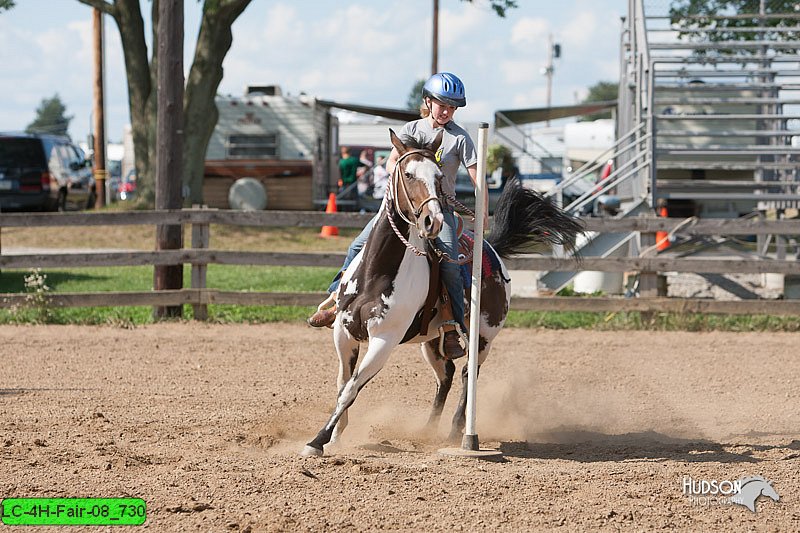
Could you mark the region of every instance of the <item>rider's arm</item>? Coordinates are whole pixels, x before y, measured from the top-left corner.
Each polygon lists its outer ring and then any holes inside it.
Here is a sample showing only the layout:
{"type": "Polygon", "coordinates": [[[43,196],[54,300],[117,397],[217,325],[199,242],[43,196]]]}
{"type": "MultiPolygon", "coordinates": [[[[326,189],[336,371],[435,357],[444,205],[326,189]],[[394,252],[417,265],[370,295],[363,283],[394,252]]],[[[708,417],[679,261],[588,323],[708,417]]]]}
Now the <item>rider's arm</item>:
{"type": "MultiPolygon", "coordinates": [[[[488,190],[484,184],[483,192],[484,198],[484,219],[483,221],[484,229],[488,229],[489,223],[489,215],[488,190]]],[[[477,187],[477,163],[466,168],[473,183],[473,186],[477,187]]]]}
{"type": "Polygon", "coordinates": [[[394,170],[399,154],[396,148],[393,147],[388,159],[386,163],[386,169],[389,175],[391,176],[394,170]]]}

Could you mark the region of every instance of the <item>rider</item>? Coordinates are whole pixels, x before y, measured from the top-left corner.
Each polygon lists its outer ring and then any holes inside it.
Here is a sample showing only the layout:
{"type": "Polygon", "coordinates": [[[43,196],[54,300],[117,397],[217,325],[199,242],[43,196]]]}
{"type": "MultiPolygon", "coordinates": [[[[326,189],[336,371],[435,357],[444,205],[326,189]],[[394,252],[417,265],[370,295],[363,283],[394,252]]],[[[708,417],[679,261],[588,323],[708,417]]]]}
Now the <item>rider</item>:
{"type": "MultiPolygon", "coordinates": [[[[461,163],[465,166],[474,185],[477,178],[477,153],[468,132],[452,121],[456,109],[466,106],[465,90],[462,81],[452,73],[442,72],[432,75],[423,86],[420,113],[423,118],[404,124],[399,133],[400,139],[411,138],[423,145],[432,143],[440,131],[445,132],[436,158],[443,174],[442,188],[445,195],[455,196],[456,174],[461,163]]],[[[327,291],[332,294],[308,320],[309,324],[315,327],[331,326],[335,319],[336,307],[323,308],[329,302],[334,301],[341,273],[346,269],[364,245],[375,222],[375,216],[350,246],[342,269],[327,291]]],[[[442,282],[447,290],[455,322],[466,332],[464,320],[464,294],[459,265],[446,261],[441,261],[442,282]]],[[[443,206],[444,225],[437,239],[437,246],[451,258],[458,258],[457,225],[452,205],[443,206]]],[[[457,332],[451,329],[445,333],[444,342],[445,355],[454,358],[465,355],[457,332]]],[[[391,175],[399,155],[394,148],[386,164],[387,169],[391,175]]],[[[489,227],[485,220],[484,227],[489,227]]]]}

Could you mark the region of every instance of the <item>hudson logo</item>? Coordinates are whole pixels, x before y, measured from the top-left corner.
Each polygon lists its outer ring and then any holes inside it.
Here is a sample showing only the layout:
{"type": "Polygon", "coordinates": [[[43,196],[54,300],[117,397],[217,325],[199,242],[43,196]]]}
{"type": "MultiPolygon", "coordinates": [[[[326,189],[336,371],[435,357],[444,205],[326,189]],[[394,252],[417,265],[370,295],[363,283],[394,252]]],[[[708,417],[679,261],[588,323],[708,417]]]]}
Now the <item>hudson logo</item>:
{"type": "Polygon", "coordinates": [[[695,506],[741,505],[756,513],[756,503],[760,496],[768,497],[775,501],[779,501],[779,496],[768,480],[760,476],[744,477],[734,481],[726,480],[697,480],[687,476],[682,479],[682,491],[689,499],[691,504],[695,506]]]}

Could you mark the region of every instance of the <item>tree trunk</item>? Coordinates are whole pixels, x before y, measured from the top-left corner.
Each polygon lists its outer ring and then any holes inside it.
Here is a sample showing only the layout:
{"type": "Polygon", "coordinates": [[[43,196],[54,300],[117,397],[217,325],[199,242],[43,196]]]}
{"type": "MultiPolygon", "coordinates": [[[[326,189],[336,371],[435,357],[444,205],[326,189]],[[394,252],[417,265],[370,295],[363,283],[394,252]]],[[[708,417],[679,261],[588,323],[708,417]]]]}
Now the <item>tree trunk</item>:
{"type": "MultiPolygon", "coordinates": [[[[156,171],[156,209],[181,209],[181,175],[183,164],[183,97],[184,91],[183,68],[184,13],[182,0],[160,0],[160,18],[157,29],[160,39],[156,50],[160,66],[157,79],[158,96],[156,171]]],[[[154,290],[182,289],[183,284],[183,264],[173,265],[157,265],[154,270],[154,290]]],[[[156,250],[177,250],[182,248],[182,230],[180,225],[158,225],[156,232],[156,250]]],[[[154,318],[182,316],[182,306],[158,307],[154,308],[154,318]]]]}
{"type": "MultiPolygon", "coordinates": [[[[204,0],[203,15],[194,60],[187,82],[184,104],[184,155],[182,184],[188,186],[190,193],[186,203],[202,203],[202,188],[205,154],[218,117],[214,99],[223,75],[222,63],[232,43],[231,25],[253,0],[204,0]]],[[[157,112],[156,83],[158,66],[155,52],[149,60],[139,0],[77,0],[82,3],[98,9],[113,17],[120,32],[127,73],[129,105],[137,171],[137,192],[141,202],[149,206],[154,205],[155,197],[156,120],[157,112]]],[[[158,0],[152,0],[151,13],[153,32],[152,36],[153,50],[157,50],[158,0]]]]}
{"type": "Polygon", "coordinates": [[[184,104],[185,132],[184,165],[183,183],[189,193],[185,201],[185,205],[203,204],[203,184],[205,156],[209,142],[218,118],[218,112],[214,99],[223,75],[222,63],[232,44],[231,26],[252,0],[229,0],[225,1],[205,3],[193,63],[187,82],[184,104]]]}
{"type": "Polygon", "coordinates": [[[144,34],[144,24],[138,0],[117,0],[109,13],[114,19],[120,32],[127,75],[129,106],[137,172],[137,192],[145,197],[152,195],[154,180],[151,152],[148,147],[154,136],[155,114],[150,118],[148,111],[154,86],[148,56],[148,52],[144,34]],[[153,127],[149,126],[152,119],[153,127]]]}

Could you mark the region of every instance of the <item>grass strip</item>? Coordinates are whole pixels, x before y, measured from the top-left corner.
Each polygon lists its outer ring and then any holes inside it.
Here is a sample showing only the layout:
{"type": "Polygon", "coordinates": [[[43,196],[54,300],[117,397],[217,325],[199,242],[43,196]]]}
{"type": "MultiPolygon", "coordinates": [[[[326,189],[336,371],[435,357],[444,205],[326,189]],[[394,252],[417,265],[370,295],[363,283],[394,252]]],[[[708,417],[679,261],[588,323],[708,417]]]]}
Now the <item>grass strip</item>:
{"type": "MultiPolygon", "coordinates": [[[[511,310],[506,323],[506,327],[560,329],[682,331],[726,331],[739,332],[762,331],[800,332],[800,317],[786,316],[690,314],[623,312],[612,313],[515,311],[511,310]]],[[[223,265],[208,265],[207,286],[214,289],[277,292],[315,292],[325,290],[336,272],[336,268],[223,265]]],[[[31,304],[14,310],[0,308],[0,324],[105,324],[128,327],[153,323],[151,306],[134,307],[50,308],[33,298],[31,304]]],[[[45,293],[82,292],[147,291],[152,289],[153,267],[92,267],[77,269],[57,269],[42,271],[44,282],[49,289],[45,293]]],[[[302,306],[246,306],[208,305],[209,321],[217,323],[263,323],[284,322],[301,323],[315,309],[302,306]]],[[[31,287],[26,287],[25,279],[31,272],[24,270],[3,270],[0,274],[0,293],[31,293],[31,287]]],[[[184,319],[192,319],[192,307],[187,304],[184,308],[184,319]]],[[[183,279],[190,280],[191,266],[185,266],[183,279]]]]}

